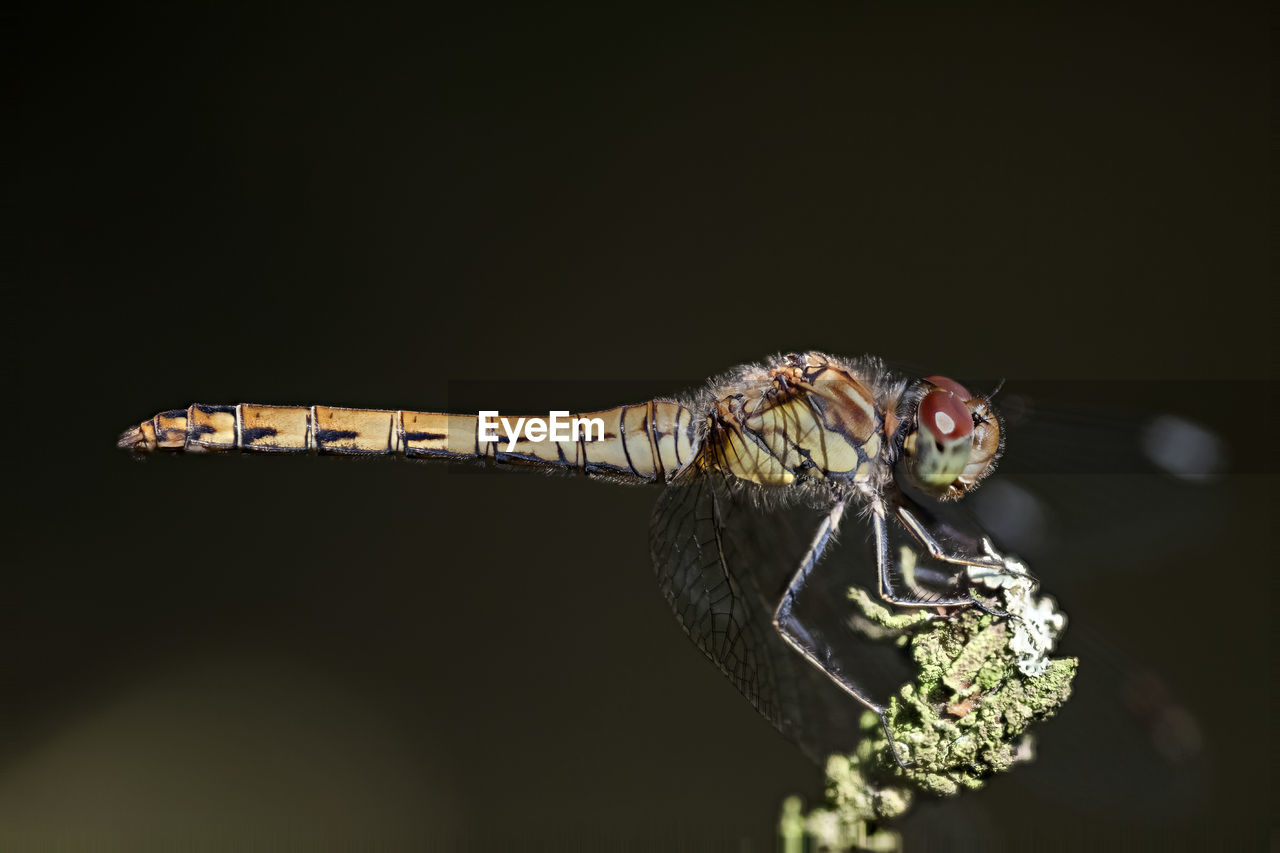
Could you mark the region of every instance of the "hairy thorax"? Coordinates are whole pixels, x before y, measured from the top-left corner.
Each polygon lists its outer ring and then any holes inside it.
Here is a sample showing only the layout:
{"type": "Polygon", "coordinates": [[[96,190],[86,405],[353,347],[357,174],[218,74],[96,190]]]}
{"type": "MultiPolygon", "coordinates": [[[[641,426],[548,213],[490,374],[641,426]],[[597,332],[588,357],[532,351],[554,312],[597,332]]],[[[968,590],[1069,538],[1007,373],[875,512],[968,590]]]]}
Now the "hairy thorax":
{"type": "Polygon", "coordinates": [[[716,397],[708,417],[706,440],[711,462],[739,479],[765,486],[786,486],[804,478],[847,484],[860,491],[875,485],[887,467],[886,414],[877,403],[877,391],[859,368],[816,353],[784,356],[775,366],[745,368],[736,378],[731,392],[716,397]]]}

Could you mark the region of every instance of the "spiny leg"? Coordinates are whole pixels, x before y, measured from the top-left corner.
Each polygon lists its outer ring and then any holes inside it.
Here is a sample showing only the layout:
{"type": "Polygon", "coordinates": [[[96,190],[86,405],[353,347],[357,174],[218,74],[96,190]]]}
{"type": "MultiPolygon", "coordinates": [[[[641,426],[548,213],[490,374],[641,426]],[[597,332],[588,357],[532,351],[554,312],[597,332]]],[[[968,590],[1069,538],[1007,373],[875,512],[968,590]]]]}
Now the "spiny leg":
{"type": "Polygon", "coordinates": [[[903,575],[900,562],[895,562],[894,556],[890,553],[888,524],[883,503],[877,500],[870,505],[875,535],[876,559],[878,570],[881,597],[890,602],[904,607],[950,606],[967,606],[975,603],[972,595],[948,597],[942,594],[932,593],[919,594],[914,596],[900,593],[895,588],[892,579],[892,573],[895,567],[899,567],[899,575],[903,575]]]}
{"type": "MultiPolygon", "coordinates": [[[[933,559],[949,564],[971,567],[970,575],[976,579],[981,576],[1019,577],[1037,584],[1036,579],[1020,561],[1000,553],[985,533],[974,535],[968,549],[971,553],[962,553],[963,547],[953,543],[951,550],[941,542],[932,529],[905,504],[898,504],[896,508],[896,515],[903,525],[924,548],[933,559]]],[[[944,522],[934,519],[939,531],[948,531],[954,543],[956,537],[955,529],[948,530],[944,522]]]]}
{"type": "Polygon", "coordinates": [[[809,548],[783,594],[775,611],[773,623],[783,640],[809,663],[821,671],[844,691],[878,715],[895,762],[903,769],[909,769],[912,765],[902,759],[890,729],[885,706],[875,701],[862,690],[839,672],[834,671],[822,662],[818,652],[796,620],[792,612],[796,599],[831,538],[838,528],[845,509],[845,502],[841,499],[832,509],[820,525],[809,548]]]}
{"type": "Polygon", "coordinates": [[[926,578],[937,587],[958,586],[961,578],[979,582],[985,578],[1020,578],[1035,584],[1036,580],[1019,560],[1002,555],[985,534],[972,537],[972,547],[960,548],[956,531],[948,528],[943,520],[935,519],[933,523],[939,524],[938,532],[947,533],[953,541],[952,547],[945,546],[932,529],[908,505],[896,504],[895,512],[903,527],[933,560],[953,568],[951,573],[937,569],[906,565],[909,556],[917,552],[906,546],[902,546],[903,558],[895,561],[889,543],[890,535],[885,503],[877,501],[871,508],[875,525],[881,596],[888,601],[905,607],[939,606],[974,606],[983,612],[998,618],[1013,618],[1009,614],[991,605],[977,591],[976,586],[966,586],[965,595],[923,592],[906,595],[896,587],[892,579],[895,567],[907,585],[913,585],[907,576],[913,572],[916,578],[926,578]]]}

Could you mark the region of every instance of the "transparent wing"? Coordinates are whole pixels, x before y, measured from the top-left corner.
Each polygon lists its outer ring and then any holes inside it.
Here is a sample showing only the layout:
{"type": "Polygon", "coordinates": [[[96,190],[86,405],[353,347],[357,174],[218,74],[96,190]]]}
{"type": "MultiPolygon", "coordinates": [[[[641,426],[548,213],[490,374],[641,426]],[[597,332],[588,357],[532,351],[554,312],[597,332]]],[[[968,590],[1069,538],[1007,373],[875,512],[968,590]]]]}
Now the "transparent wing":
{"type": "Polygon", "coordinates": [[[651,529],[651,554],[661,587],[678,620],[690,637],[765,717],[779,725],[777,660],[769,652],[767,608],[764,591],[738,567],[733,566],[734,558],[726,550],[728,536],[725,523],[735,507],[726,489],[717,488],[718,478],[688,477],[664,491],[655,509],[651,529]]]}
{"type": "Polygon", "coordinates": [[[1231,511],[1229,475],[1274,472],[1274,465],[1240,419],[1230,417],[1224,401],[1249,398],[1240,383],[1180,383],[1175,390],[1164,382],[1043,382],[1001,398],[1008,442],[997,474],[965,501],[1002,545],[1045,572],[1058,563],[1072,566],[1053,580],[1056,587],[1092,576],[1162,572],[1161,563],[1187,549],[1223,536],[1231,511]],[[1174,402],[1181,404],[1175,413],[1159,406],[1174,402]]]}
{"type": "MultiPolygon", "coordinates": [[[[848,751],[858,742],[862,705],[789,647],[771,623],[777,604],[830,508],[811,504],[767,505],[758,492],[713,472],[682,475],[664,491],[653,514],[651,552],[659,583],[677,618],[690,637],[759,712],[817,762],[833,752],[848,751]]],[[[886,694],[902,680],[895,656],[852,632],[847,590],[857,580],[864,585],[875,577],[871,547],[857,521],[845,523],[856,530],[848,543],[828,547],[794,611],[809,638],[823,650],[826,663],[857,683],[886,694]]]]}
{"type": "Polygon", "coordinates": [[[1062,802],[1149,819],[1185,815],[1206,799],[1209,763],[1228,754],[1213,744],[1213,730],[1228,731],[1231,725],[1205,696],[1229,692],[1241,666],[1205,627],[1205,606],[1215,613],[1212,578],[1226,578],[1247,588],[1258,561],[1245,556],[1259,549],[1247,536],[1258,508],[1249,497],[1258,478],[1239,474],[1273,473],[1222,411],[1223,400],[1248,398],[1239,388],[1187,383],[1176,389],[1137,383],[1083,384],[1045,383],[1024,396],[1008,395],[1003,406],[1009,443],[999,471],[965,502],[1001,548],[1026,560],[1048,593],[1058,599],[1071,620],[1060,652],[1082,659],[1073,698],[1041,742],[1044,758],[1022,774],[1028,789],[1040,789],[1062,802]],[[1155,404],[1181,402],[1181,410],[1172,415],[1155,404]],[[1034,397],[1035,390],[1049,392],[1047,400],[1034,397]]]}

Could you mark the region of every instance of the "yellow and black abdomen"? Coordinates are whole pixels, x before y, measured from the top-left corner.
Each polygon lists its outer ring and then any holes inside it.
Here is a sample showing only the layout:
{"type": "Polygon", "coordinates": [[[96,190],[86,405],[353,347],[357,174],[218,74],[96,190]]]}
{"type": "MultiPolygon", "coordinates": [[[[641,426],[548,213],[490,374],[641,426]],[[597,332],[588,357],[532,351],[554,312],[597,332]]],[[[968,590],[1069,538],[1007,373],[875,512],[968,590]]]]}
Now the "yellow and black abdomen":
{"type": "MultiPolygon", "coordinates": [[[[362,409],[322,406],[224,405],[195,404],[185,409],[165,411],[123,433],[118,446],[138,452],[165,450],[182,451],[311,452],[346,455],[400,455],[449,461],[490,460],[500,464],[573,469],[592,475],[641,482],[667,480],[692,459],[697,438],[692,411],[675,402],[654,400],[642,404],[571,416],[568,420],[586,423],[586,428],[566,439],[555,439],[545,432],[532,438],[521,429],[514,437],[501,430],[482,431],[479,416],[393,410],[362,409]]],[[[530,419],[506,418],[508,424],[530,419]]]]}

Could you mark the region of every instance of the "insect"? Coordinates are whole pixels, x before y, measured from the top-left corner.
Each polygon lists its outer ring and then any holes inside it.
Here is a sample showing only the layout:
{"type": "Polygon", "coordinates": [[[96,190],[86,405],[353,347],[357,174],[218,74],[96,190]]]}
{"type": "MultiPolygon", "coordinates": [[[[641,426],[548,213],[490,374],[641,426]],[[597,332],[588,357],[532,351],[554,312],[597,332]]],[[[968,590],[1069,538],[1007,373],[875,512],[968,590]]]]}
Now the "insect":
{"type": "Polygon", "coordinates": [[[895,375],[873,358],[847,360],[809,351],[735,369],[687,399],[660,399],[572,417],[574,426],[588,425],[572,436],[551,426],[495,418],[497,413],[470,415],[310,406],[203,405],[163,412],[123,433],[118,446],[135,451],[308,451],[337,454],[402,454],[409,457],[563,470],[620,483],[666,484],[651,519],[651,556],[663,592],[683,629],[760,713],[816,760],[853,747],[860,735],[850,697],[885,718],[884,695],[849,624],[845,594],[855,560],[838,558],[835,538],[859,514],[870,527],[869,548],[882,598],[904,607],[986,607],[966,581],[973,569],[1020,574],[1021,566],[1000,554],[984,531],[959,510],[959,501],[993,471],[1004,447],[1001,424],[988,398],[942,376],[913,381],[895,375]]]}

